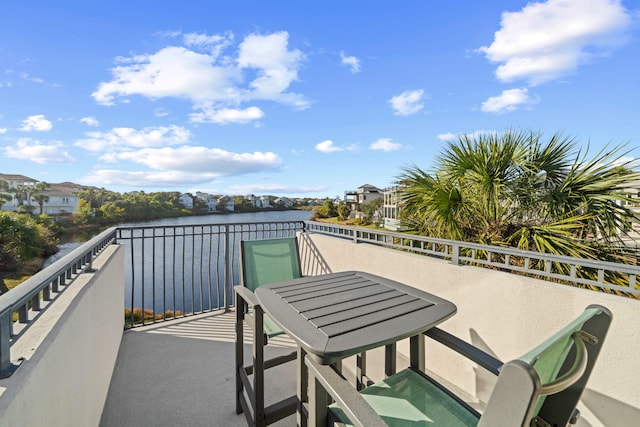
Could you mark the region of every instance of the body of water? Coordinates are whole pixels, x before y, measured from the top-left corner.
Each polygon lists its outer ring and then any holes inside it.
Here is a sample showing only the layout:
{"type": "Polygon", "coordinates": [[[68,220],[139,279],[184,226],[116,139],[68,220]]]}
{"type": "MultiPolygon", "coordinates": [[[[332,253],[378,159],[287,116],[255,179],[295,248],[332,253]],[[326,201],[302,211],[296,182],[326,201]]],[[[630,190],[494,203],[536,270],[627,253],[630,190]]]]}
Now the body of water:
{"type": "MultiPolygon", "coordinates": [[[[173,218],[124,224],[120,227],[137,227],[132,230],[124,229],[118,239],[123,248],[125,259],[125,307],[151,309],[157,314],[169,311],[187,313],[206,311],[224,305],[224,301],[232,302],[232,286],[238,284],[240,279],[238,261],[240,240],[247,239],[280,237],[292,234],[263,230],[275,230],[271,227],[265,228],[259,225],[251,226],[244,225],[279,222],[295,222],[309,219],[312,211],[290,210],[286,211],[272,211],[173,218]],[[223,226],[230,223],[231,229],[223,226]]],[[[60,252],[48,259],[45,265],[49,265],[72,251],[91,237],[85,235],[78,239],[59,245],[60,252]]]]}
{"type": "MultiPolygon", "coordinates": [[[[217,214],[160,219],[156,220],[122,224],[119,226],[160,226],[183,225],[200,225],[261,222],[309,220],[313,211],[307,210],[287,210],[285,211],[268,211],[241,213],[217,214]]],[[[45,267],[60,259],[95,236],[85,232],[80,235],[75,236],[71,236],[64,242],[58,244],[59,252],[46,259],[44,263],[45,267]]],[[[96,231],[95,235],[99,234],[100,231],[96,231]]]]}

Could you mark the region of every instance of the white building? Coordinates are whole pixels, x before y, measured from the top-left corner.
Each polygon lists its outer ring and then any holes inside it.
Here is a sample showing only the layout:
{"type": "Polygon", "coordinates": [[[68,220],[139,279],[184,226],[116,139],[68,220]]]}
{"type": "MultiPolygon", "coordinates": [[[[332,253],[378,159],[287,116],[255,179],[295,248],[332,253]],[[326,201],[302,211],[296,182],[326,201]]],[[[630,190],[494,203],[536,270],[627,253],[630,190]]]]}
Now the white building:
{"type": "Polygon", "coordinates": [[[217,212],[217,210],[218,198],[216,198],[209,194],[201,192],[197,192],[195,197],[197,197],[205,202],[207,206],[207,211],[210,212],[217,212]]]}
{"type": "Polygon", "coordinates": [[[227,212],[234,212],[235,210],[235,202],[233,198],[224,196],[219,198],[216,200],[217,209],[227,212]]]}
{"type": "Polygon", "coordinates": [[[372,201],[383,197],[383,191],[379,189],[379,188],[369,184],[365,184],[352,191],[345,191],[344,201],[350,209],[350,218],[363,218],[362,206],[372,201]]]}
{"type": "Polygon", "coordinates": [[[394,231],[402,231],[407,228],[400,222],[399,215],[400,208],[398,202],[398,186],[394,187],[388,188],[383,191],[383,196],[384,200],[383,205],[383,216],[384,228],[394,231]]]}
{"type": "Polygon", "coordinates": [[[294,201],[288,198],[284,197],[279,197],[274,200],[274,203],[278,206],[280,206],[288,209],[293,207],[294,205],[294,201]]]}
{"type": "MultiPolygon", "coordinates": [[[[83,189],[83,187],[72,183],[67,182],[58,184],[48,184],[48,188],[43,192],[49,199],[43,202],[43,206],[42,213],[49,215],[55,215],[70,214],[77,211],[78,203],[80,199],[79,194],[83,189]]],[[[22,175],[10,174],[0,174],[0,179],[6,182],[9,188],[16,188],[20,186],[29,187],[33,187],[39,181],[22,175]]],[[[39,203],[29,194],[27,199],[23,200],[23,207],[27,207],[31,206],[33,213],[38,214],[40,213],[39,203]]],[[[19,200],[13,196],[12,199],[2,205],[0,210],[17,211],[20,206],[19,200]]]]}
{"type": "Polygon", "coordinates": [[[189,209],[193,209],[194,205],[193,201],[193,197],[189,194],[184,193],[179,196],[179,200],[182,205],[186,208],[189,209]]]}
{"type": "Polygon", "coordinates": [[[272,207],[270,203],[269,196],[259,196],[257,199],[256,203],[256,207],[263,208],[270,208],[272,207]]]}
{"type": "MultiPolygon", "coordinates": [[[[64,183],[62,184],[50,184],[50,186],[45,193],[50,199],[43,204],[43,213],[49,215],[57,215],[70,214],[77,211],[78,205],[80,198],[79,194],[83,189],[82,187],[69,183],[64,183]]],[[[39,213],[39,207],[37,203],[35,203],[36,209],[33,213],[39,213]]]]}

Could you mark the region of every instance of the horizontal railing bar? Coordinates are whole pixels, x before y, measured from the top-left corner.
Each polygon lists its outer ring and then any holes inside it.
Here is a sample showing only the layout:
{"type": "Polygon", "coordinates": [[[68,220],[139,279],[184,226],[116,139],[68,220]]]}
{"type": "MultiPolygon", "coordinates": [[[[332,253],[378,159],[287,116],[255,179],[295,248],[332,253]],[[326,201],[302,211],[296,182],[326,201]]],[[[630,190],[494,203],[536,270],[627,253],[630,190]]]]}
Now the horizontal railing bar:
{"type": "Polygon", "coordinates": [[[36,294],[51,283],[61,275],[68,272],[70,269],[77,268],[79,262],[84,259],[87,254],[93,252],[94,247],[103,247],[115,239],[115,228],[110,228],[87,242],[31,277],[12,290],[11,293],[6,293],[0,296],[0,317],[9,312],[13,311],[14,307],[18,307],[25,304],[36,294]]]}
{"type": "Polygon", "coordinates": [[[0,295],[0,377],[9,376],[15,369],[10,356],[10,348],[15,341],[14,337],[21,335],[38,315],[53,302],[52,292],[57,294],[69,284],[68,280],[80,273],[83,267],[91,268],[93,257],[100,253],[104,248],[115,240],[116,228],[110,228],[69,253],[49,266],[34,275],[9,292],[0,295]],[[18,320],[20,327],[14,328],[12,314],[18,312],[18,320]],[[41,302],[40,295],[41,291],[43,301],[48,301],[44,306],[41,302]]]}
{"type": "Polygon", "coordinates": [[[362,229],[354,231],[353,227],[309,221],[305,221],[305,231],[320,233],[337,237],[341,237],[348,232],[352,233],[350,236],[355,243],[369,243],[391,248],[435,256],[448,259],[457,264],[465,263],[489,267],[559,280],[571,283],[634,294],[640,294],[640,289],[636,289],[636,282],[635,278],[640,272],[640,266],[605,261],[582,259],[505,247],[485,245],[471,242],[454,241],[438,238],[387,231],[362,229]],[[604,276],[606,271],[629,275],[628,286],[605,283],[604,276]],[[599,279],[594,281],[589,279],[576,277],[575,272],[577,268],[598,270],[599,279]],[[572,272],[565,275],[551,271],[553,263],[567,266],[572,272]],[[545,263],[544,269],[531,268],[536,260],[545,263]],[[425,244],[429,245],[433,248],[441,247],[442,251],[423,249],[425,244]],[[524,268],[513,263],[520,259],[524,264],[524,268]],[[481,253],[486,254],[486,259],[478,258],[481,253]],[[506,261],[499,261],[496,257],[504,257],[506,261]],[[463,251],[470,251],[471,256],[465,255],[463,251]],[[396,238],[401,243],[394,243],[396,238]]]}

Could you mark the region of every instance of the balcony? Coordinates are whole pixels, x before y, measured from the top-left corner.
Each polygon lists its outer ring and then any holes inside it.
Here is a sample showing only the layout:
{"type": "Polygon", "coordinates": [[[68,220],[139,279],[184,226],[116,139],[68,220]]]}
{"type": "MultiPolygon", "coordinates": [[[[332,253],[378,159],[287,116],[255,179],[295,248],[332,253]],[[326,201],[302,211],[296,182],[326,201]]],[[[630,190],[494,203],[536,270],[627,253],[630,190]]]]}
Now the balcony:
{"type": "MultiPolygon", "coordinates": [[[[538,254],[385,232],[307,222],[227,224],[192,226],[121,228],[108,230],[0,298],[0,359],[4,378],[0,380],[0,425],[24,426],[43,425],[143,425],[154,426],[245,425],[244,416],[235,414],[233,360],[234,322],[232,286],[238,282],[238,244],[240,240],[298,235],[303,273],[310,275],[347,270],[363,270],[396,280],[451,300],[459,311],[441,327],[505,361],[521,355],[592,303],[604,304],[614,313],[613,325],[581,403],[581,426],[632,426],[640,417],[640,375],[637,368],[637,356],[640,352],[638,267],[556,257],[542,257],[538,254]],[[624,272],[629,279],[626,287],[606,283],[607,271],[624,272]],[[598,272],[596,280],[578,279],[576,268],[588,268],[598,272]],[[564,264],[570,273],[561,277],[552,266],[564,264]],[[145,308],[147,312],[130,310],[124,319],[124,309],[145,308]]],[[[488,374],[437,347],[426,347],[427,370],[460,391],[470,403],[481,409],[494,384],[488,374]]],[[[268,377],[268,400],[290,395],[296,377],[289,372],[279,371],[268,377]]],[[[382,355],[373,350],[368,360],[370,377],[379,379],[382,355]]],[[[295,344],[281,337],[268,345],[268,351],[279,352],[295,344]]],[[[409,344],[400,342],[399,367],[407,357],[409,344]]],[[[295,425],[295,417],[288,417],[276,425],[295,425]]],[[[348,370],[356,365],[347,360],[344,365],[348,370]]]]}

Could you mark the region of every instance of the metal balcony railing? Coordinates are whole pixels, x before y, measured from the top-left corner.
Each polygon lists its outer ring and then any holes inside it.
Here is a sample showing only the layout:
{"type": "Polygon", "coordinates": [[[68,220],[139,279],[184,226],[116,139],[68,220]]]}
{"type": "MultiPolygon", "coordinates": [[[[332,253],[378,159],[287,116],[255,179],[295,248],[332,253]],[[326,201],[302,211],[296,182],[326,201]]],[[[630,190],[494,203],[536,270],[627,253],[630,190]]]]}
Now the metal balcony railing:
{"type": "Polygon", "coordinates": [[[241,240],[292,237],[305,227],[302,221],[273,222],[135,227],[122,227],[117,230],[117,242],[125,245],[125,327],[133,327],[158,321],[220,309],[226,309],[233,304],[232,287],[240,283],[239,272],[239,253],[241,240]]]}
{"type": "Polygon", "coordinates": [[[93,259],[108,245],[115,241],[116,229],[112,228],[105,231],[30,278],[9,292],[0,296],[0,378],[9,377],[18,365],[12,364],[10,356],[10,347],[47,306],[52,303],[61,292],[72,283],[78,275],[91,270],[93,259]],[[16,320],[14,323],[14,314],[18,314],[16,320]]]}
{"type": "Polygon", "coordinates": [[[347,238],[358,244],[373,244],[397,250],[437,257],[458,264],[466,264],[515,273],[573,285],[638,297],[640,288],[636,278],[640,275],[640,266],[588,260],[550,255],[529,251],[433,238],[408,234],[306,221],[273,222],[110,228],[35,275],[10,292],[0,296],[0,362],[2,375],[9,376],[15,367],[10,358],[11,346],[65,288],[72,285],[76,277],[91,269],[93,259],[110,243],[123,244],[125,253],[125,269],[124,323],[127,328],[219,309],[228,309],[233,303],[232,287],[239,283],[239,241],[293,236],[298,232],[320,233],[338,238],[347,238]]]}
{"type": "Polygon", "coordinates": [[[591,260],[547,254],[531,251],[525,251],[507,247],[493,246],[434,238],[409,234],[306,221],[305,231],[351,239],[356,243],[368,243],[404,251],[432,256],[448,260],[457,265],[466,264],[526,275],[532,277],[626,295],[640,296],[640,284],[636,281],[640,273],[640,266],[618,263],[591,260]]]}

